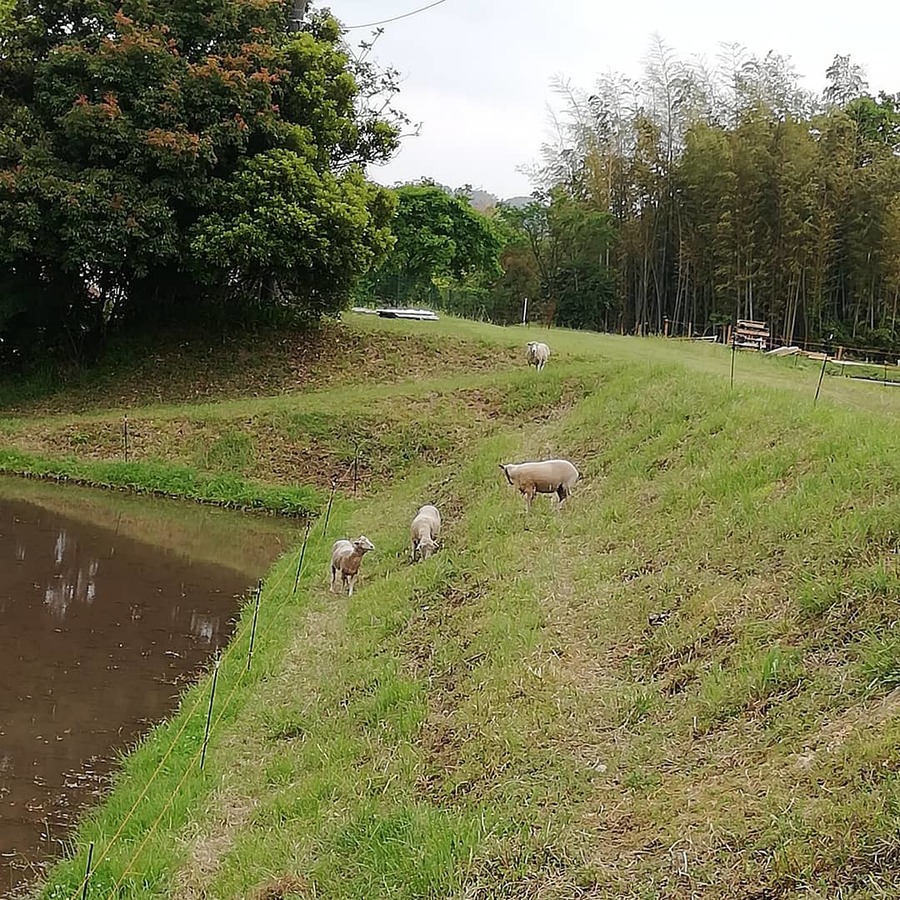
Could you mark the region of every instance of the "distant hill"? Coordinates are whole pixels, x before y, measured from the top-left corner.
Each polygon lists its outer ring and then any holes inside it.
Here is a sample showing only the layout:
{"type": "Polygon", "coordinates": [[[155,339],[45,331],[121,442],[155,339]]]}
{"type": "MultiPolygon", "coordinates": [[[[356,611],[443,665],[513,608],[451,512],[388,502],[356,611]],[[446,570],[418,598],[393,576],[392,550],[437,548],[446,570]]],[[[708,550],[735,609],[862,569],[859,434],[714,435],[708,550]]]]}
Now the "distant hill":
{"type": "Polygon", "coordinates": [[[505,205],[516,208],[521,208],[533,202],[534,198],[530,196],[515,196],[517,197],[510,198],[503,201],[505,205]]]}
{"type": "Polygon", "coordinates": [[[479,211],[484,211],[502,202],[505,205],[516,208],[520,208],[525,206],[532,202],[534,198],[527,196],[518,196],[502,200],[495,195],[482,189],[467,189],[462,189],[467,195],[472,206],[479,211]]]}
{"type": "Polygon", "coordinates": [[[497,205],[499,198],[492,193],[479,189],[471,189],[466,192],[470,203],[472,207],[482,212],[497,205]]]}
{"type": "Polygon", "coordinates": [[[494,207],[500,203],[517,208],[522,207],[532,202],[533,198],[529,196],[518,196],[502,200],[496,195],[481,188],[474,188],[468,184],[458,188],[454,188],[431,179],[424,178],[416,182],[406,182],[411,184],[420,183],[431,183],[443,190],[448,194],[467,198],[473,208],[482,212],[494,207]]]}

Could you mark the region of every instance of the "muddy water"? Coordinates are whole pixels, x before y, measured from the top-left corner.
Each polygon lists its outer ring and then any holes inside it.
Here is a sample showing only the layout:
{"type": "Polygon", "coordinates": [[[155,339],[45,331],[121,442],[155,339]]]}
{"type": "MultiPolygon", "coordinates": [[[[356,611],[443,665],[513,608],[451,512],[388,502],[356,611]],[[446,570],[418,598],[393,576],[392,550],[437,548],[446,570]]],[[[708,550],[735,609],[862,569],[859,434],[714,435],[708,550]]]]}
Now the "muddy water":
{"type": "Polygon", "coordinates": [[[77,814],[96,799],[109,776],[115,756],[173,710],[180,690],[232,635],[240,600],[276,557],[296,539],[296,529],[275,522],[221,511],[0,479],[0,896],[10,896],[38,874],[42,866],[60,854],[77,814]]]}

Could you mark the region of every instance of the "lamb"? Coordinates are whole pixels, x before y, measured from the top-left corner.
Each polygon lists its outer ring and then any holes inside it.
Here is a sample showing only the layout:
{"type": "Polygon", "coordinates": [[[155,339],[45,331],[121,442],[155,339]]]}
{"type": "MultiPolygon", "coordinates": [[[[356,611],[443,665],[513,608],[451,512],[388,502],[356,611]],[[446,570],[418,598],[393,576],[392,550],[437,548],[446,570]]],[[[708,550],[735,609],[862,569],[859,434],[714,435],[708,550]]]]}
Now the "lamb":
{"type": "Polygon", "coordinates": [[[437,508],[432,505],[425,505],[419,509],[411,524],[410,533],[412,545],[412,561],[428,559],[437,548],[437,539],[440,533],[441,525],[441,517],[437,508]]]}
{"type": "Polygon", "coordinates": [[[523,462],[519,464],[501,464],[500,466],[507,478],[508,482],[519,490],[525,497],[527,510],[530,510],[532,501],[536,493],[556,493],[559,499],[559,507],[566,500],[580,475],[572,463],[563,459],[552,459],[553,460],[523,462]]]}
{"type": "Polygon", "coordinates": [[[339,574],[341,581],[341,591],[346,583],[348,587],[348,596],[352,596],[354,584],[357,577],[362,559],[365,553],[375,549],[374,546],[366,536],[362,535],[353,542],[345,539],[340,539],[334,542],[332,551],[330,592],[334,592],[334,587],[339,574]]]}
{"type": "Polygon", "coordinates": [[[542,342],[532,341],[527,344],[527,357],[529,365],[535,366],[538,371],[542,370],[549,359],[550,355],[550,350],[548,345],[542,342]]]}

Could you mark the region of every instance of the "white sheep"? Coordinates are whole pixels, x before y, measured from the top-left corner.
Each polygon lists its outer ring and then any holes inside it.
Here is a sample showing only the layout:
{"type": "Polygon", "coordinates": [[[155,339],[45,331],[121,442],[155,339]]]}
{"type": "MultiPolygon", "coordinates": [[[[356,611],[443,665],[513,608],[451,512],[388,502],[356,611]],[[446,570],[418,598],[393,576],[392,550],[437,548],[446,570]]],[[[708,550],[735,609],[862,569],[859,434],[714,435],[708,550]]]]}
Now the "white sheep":
{"type": "Polygon", "coordinates": [[[530,510],[532,501],[536,493],[557,493],[560,507],[570,493],[579,477],[579,473],[572,463],[563,459],[552,459],[552,460],[524,462],[519,464],[501,464],[500,466],[507,478],[508,482],[519,490],[525,497],[527,510],[530,510]]]}
{"type": "Polygon", "coordinates": [[[527,346],[527,358],[529,365],[535,366],[538,371],[542,370],[549,359],[550,355],[550,348],[546,343],[534,341],[530,341],[527,346]]]}
{"type": "Polygon", "coordinates": [[[357,577],[362,559],[366,552],[374,550],[374,546],[366,536],[362,535],[354,541],[340,539],[334,542],[332,551],[330,592],[333,592],[339,574],[341,581],[341,591],[346,583],[348,587],[348,596],[352,596],[354,584],[357,577]]]}
{"type": "Polygon", "coordinates": [[[419,509],[411,524],[410,532],[412,547],[412,561],[415,562],[418,558],[426,561],[437,548],[437,539],[440,533],[441,525],[441,517],[437,508],[432,505],[425,505],[419,509]]]}

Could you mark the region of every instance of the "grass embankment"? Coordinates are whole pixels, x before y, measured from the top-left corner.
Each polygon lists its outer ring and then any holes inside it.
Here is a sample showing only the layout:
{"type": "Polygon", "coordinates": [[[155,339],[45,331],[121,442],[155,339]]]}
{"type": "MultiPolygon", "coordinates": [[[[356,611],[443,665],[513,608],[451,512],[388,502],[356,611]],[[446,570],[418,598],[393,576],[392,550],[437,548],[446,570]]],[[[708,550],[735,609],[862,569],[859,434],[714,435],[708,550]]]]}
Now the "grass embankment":
{"type": "MultiPolygon", "coordinates": [[[[900,635],[897,631],[900,433],[896,420],[841,405],[861,397],[872,408],[900,402],[832,380],[813,409],[816,368],[740,357],[735,391],[728,390],[728,357],[719,349],[554,333],[552,365],[540,375],[498,365],[481,386],[417,382],[363,397],[358,410],[410,422],[407,439],[433,427],[417,401],[428,396],[450,446],[403,466],[397,479],[372,475],[360,500],[339,500],[326,538],[316,524],[297,596],[292,593],[296,553],[278,563],[265,584],[253,670],[246,675],[247,613],[219,676],[216,722],[203,774],[196,772],[209,681],[187,693],[180,715],[161,727],[127,760],[115,791],[79,834],[79,856],[55,869],[41,896],[67,898],[79,887],[87,840],[95,840],[100,861],[88,896],[142,898],[575,897],[896,897],[900,822],[900,635]],[[538,501],[530,517],[497,472],[498,461],[553,453],[575,459],[584,479],[560,514],[538,501]],[[361,532],[376,543],[353,599],[329,596],[324,585],[331,538],[361,532]],[[439,503],[448,521],[443,552],[419,567],[406,564],[408,520],[420,502],[439,503]],[[459,392],[491,388],[514,405],[491,402],[482,420],[459,392]]],[[[441,328],[507,345],[521,343],[521,333],[443,322],[441,328]]],[[[393,453],[391,440],[372,439],[369,456],[393,453]]],[[[379,322],[375,330],[431,328],[379,322]]],[[[272,400],[303,410],[305,397],[272,400]]],[[[307,401],[322,410],[326,393],[307,401]]]]}

